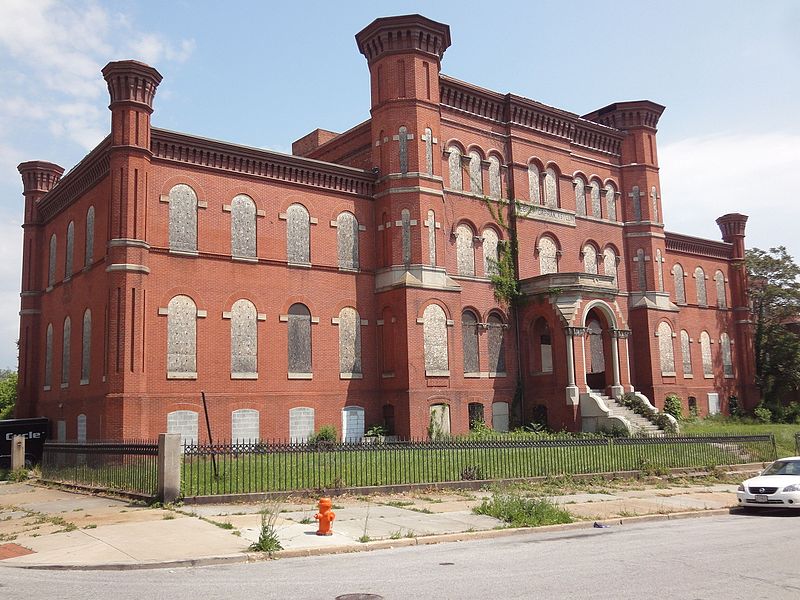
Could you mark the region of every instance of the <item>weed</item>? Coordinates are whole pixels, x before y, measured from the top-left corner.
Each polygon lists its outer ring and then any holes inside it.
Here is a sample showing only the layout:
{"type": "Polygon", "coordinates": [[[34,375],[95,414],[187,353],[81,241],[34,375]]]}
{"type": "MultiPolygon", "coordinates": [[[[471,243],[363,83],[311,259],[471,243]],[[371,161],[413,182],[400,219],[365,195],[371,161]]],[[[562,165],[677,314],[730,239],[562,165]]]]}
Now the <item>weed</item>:
{"type": "Polygon", "coordinates": [[[425,514],[433,514],[431,510],[427,508],[408,507],[410,508],[407,509],[417,512],[425,514]]]}
{"type": "Polygon", "coordinates": [[[162,518],[164,520],[172,520],[176,518],[176,517],[173,513],[169,512],[167,513],[165,513],[162,518]]]}
{"type": "Polygon", "coordinates": [[[235,529],[234,528],[233,524],[227,521],[223,522],[219,522],[211,520],[209,520],[209,522],[222,529],[229,530],[235,529]]]}
{"type": "Polygon", "coordinates": [[[396,530],[390,534],[390,539],[395,540],[401,539],[402,535],[402,530],[396,530]]]}
{"type": "Polygon", "coordinates": [[[261,526],[258,540],[248,548],[252,551],[267,552],[270,556],[275,552],[283,549],[277,534],[275,525],[279,512],[276,505],[264,505],[261,511],[261,526]]]}
{"type": "Polygon", "coordinates": [[[392,507],[401,508],[413,505],[414,503],[410,501],[388,501],[381,504],[385,505],[383,506],[388,506],[392,507]]]}
{"type": "Polygon", "coordinates": [[[29,479],[29,471],[23,467],[10,471],[8,474],[8,480],[15,482],[21,482],[25,481],[29,479]]]}
{"type": "Polygon", "coordinates": [[[567,511],[545,498],[525,498],[518,493],[510,492],[494,493],[491,499],[485,498],[481,504],[473,509],[474,513],[495,517],[515,527],[534,527],[553,524],[568,523],[573,521],[572,517],[567,511]]]}
{"type": "Polygon", "coordinates": [[[413,530],[409,529],[406,532],[405,537],[408,538],[413,538],[415,537],[415,533],[413,530]]]}
{"type": "Polygon", "coordinates": [[[241,531],[237,530],[233,530],[231,533],[236,536],[241,537],[241,531]]]}
{"type": "Polygon", "coordinates": [[[313,519],[307,516],[306,516],[299,521],[300,524],[305,524],[303,525],[311,524],[313,523],[313,519]]]}
{"type": "Polygon", "coordinates": [[[345,508],[344,506],[335,504],[334,505],[333,503],[331,508],[334,510],[340,510],[345,508]]]}
{"type": "Polygon", "coordinates": [[[97,525],[95,524],[88,524],[83,527],[83,529],[93,529],[97,528],[97,525]]]}
{"type": "Polygon", "coordinates": [[[77,526],[73,523],[67,523],[65,527],[59,532],[69,532],[73,531],[77,529],[77,526]]]}
{"type": "Polygon", "coordinates": [[[367,535],[365,534],[358,538],[358,541],[362,543],[366,543],[371,541],[371,538],[367,535]]]}

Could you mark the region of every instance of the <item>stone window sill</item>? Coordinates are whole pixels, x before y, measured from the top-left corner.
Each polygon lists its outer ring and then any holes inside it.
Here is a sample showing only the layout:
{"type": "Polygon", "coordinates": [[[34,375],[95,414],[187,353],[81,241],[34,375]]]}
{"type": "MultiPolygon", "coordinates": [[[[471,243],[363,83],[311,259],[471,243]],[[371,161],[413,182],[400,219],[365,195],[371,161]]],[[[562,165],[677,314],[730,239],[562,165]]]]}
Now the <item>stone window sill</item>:
{"type": "Polygon", "coordinates": [[[396,377],[394,372],[385,372],[381,374],[381,378],[384,379],[388,379],[396,377]]]}
{"type": "Polygon", "coordinates": [[[287,266],[288,266],[292,268],[299,268],[310,269],[312,266],[310,262],[297,262],[287,261],[287,266]]]}
{"type": "Polygon", "coordinates": [[[359,379],[363,379],[363,374],[361,373],[340,373],[340,379],[345,380],[359,379]]]}
{"type": "Polygon", "coordinates": [[[69,386],[69,384],[67,383],[61,383],[60,386],[61,389],[67,389],[69,386]]]}
{"type": "Polygon", "coordinates": [[[450,370],[426,370],[425,374],[427,378],[428,377],[450,377],[450,370]]]}
{"type": "Polygon", "coordinates": [[[713,373],[712,375],[704,374],[704,378],[707,379],[713,379],[714,377],[713,373]]]}
{"type": "Polygon", "coordinates": [[[50,391],[52,386],[46,385],[44,386],[43,387],[43,391],[50,391]]]}
{"type": "Polygon", "coordinates": [[[539,371],[531,373],[532,376],[543,376],[552,375],[553,371],[551,370],[549,371],[539,371]]]}
{"type": "Polygon", "coordinates": [[[662,370],[661,375],[664,377],[676,377],[676,372],[663,372],[662,370]]]}
{"type": "Polygon", "coordinates": [[[89,383],[89,379],[81,379],[80,381],[80,385],[82,386],[90,384],[89,383]]]}
{"type": "Polygon", "coordinates": [[[464,378],[479,378],[481,377],[481,373],[479,372],[465,372],[464,374],[464,378]]]}
{"type": "Polygon", "coordinates": [[[339,269],[340,272],[343,272],[356,274],[360,272],[360,269],[357,267],[344,267],[340,266],[339,269]]]}
{"type": "Polygon", "coordinates": [[[314,377],[312,373],[297,373],[289,372],[286,377],[291,380],[310,380],[314,377]]]}
{"type": "Polygon", "coordinates": [[[507,373],[505,372],[489,372],[488,376],[490,377],[488,378],[503,378],[507,377],[507,373]]]}
{"type": "Polygon", "coordinates": [[[258,379],[258,373],[231,373],[231,380],[254,380],[258,379]]]}
{"type": "Polygon", "coordinates": [[[167,380],[197,380],[197,372],[167,372],[167,380]]]}
{"type": "Polygon", "coordinates": [[[733,379],[734,377],[734,375],[730,374],[726,374],[725,376],[724,374],[724,379],[733,379]]]}
{"type": "Polygon", "coordinates": [[[233,261],[240,262],[254,263],[258,263],[258,258],[256,257],[237,256],[233,255],[231,258],[233,261]]]}
{"type": "Polygon", "coordinates": [[[684,379],[693,379],[693,374],[689,373],[684,373],[683,376],[684,379]]]}
{"type": "Polygon", "coordinates": [[[199,252],[196,250],[192,251],[184,250],[170,249],[169,252],[171,254],[188,257],[195,257],[195,258],[199,256],[199,252]]]}

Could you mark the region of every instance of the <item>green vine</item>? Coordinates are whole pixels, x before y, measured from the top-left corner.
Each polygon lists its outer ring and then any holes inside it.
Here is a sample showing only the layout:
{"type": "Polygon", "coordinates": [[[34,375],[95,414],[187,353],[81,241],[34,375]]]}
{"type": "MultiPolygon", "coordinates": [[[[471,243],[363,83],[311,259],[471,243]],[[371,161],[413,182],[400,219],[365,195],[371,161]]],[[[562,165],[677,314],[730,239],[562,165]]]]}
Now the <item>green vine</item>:
{"type": "Polygon", "coordinates": [[[493,201],[485,196],[483,200],[493,219],[506,234],[506,239],[498,241],[497,260],[490,257],[489,262],[495,269],[495,273],[489,276],[494,288],[495,299],[510,306],[516,305],[522,297],[516,266],[516,259],[518,252],[516,229],[508,224],[499,205],[496,210],[493,201]]]}

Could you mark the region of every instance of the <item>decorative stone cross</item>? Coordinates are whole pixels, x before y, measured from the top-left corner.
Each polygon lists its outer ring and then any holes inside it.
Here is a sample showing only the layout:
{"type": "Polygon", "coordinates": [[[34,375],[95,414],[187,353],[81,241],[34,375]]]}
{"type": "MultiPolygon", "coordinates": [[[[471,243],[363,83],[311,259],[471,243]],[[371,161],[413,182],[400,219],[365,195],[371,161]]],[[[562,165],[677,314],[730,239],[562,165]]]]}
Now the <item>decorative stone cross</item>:
{"type": "Polygon", "coordinates": [[[632,199],[633,203],[634,221],[642,221],[641,208],[641,194],[638,186],[634,186],[632,190],[628,195],[632,199]]]}
{"type": "Polygon", "coordinates": [[[659,196],[656,187],[652,185],[650,193],[650,197],[652,202],[652,221],[659,222],[658,213],[658,202],[659,196]]]}

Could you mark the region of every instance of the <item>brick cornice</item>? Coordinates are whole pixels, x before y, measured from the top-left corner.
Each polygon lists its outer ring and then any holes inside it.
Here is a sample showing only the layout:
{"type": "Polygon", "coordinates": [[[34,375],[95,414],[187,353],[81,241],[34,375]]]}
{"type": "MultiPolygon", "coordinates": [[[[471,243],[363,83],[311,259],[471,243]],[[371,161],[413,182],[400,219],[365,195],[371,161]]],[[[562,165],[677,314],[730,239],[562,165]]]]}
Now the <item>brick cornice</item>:
{"type": "Polygon", "coordinates": [[[732,257],[733,245],[729,243],[711,240],[680,234],[669,232],[665,232],[665,247],[667,252],[675,252],[685,254],[689,254],[714,259],[730,260],[732,257]]]}
{"type": "Polygon", "coordinates": [[[417,14],[378,18],[358,33],[355,37],[359,50],[367,59],[370,64],[382,56],[388,54],[399,53],[420,52],[440,60],[451,43],[449,26],[432,20],[417,14]]]}

